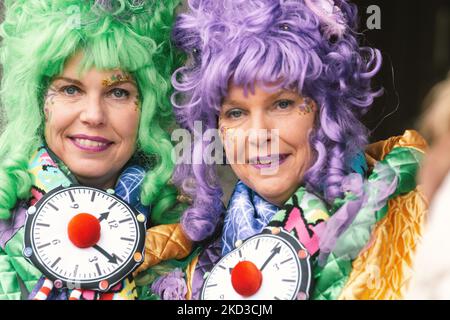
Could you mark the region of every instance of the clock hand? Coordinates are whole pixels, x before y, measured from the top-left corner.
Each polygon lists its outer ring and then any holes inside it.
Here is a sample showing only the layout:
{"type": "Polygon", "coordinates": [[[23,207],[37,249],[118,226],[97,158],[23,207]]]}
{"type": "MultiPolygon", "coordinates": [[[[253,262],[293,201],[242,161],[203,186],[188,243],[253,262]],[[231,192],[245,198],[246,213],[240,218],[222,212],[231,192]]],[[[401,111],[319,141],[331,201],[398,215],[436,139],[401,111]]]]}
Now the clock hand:
{"type": "Polygon", "coordinates": [[[104,220],[107,220],[110,213],[109,211],[107,212],[101,213],[99,218],[98,219],[99,223],[100,222],[104,220]]]}
{"type": "Polygon", "coordinates": [[[269,257],[264,263],[261,268],[260,271],[264,271],[263,270],[266,266],[273,258],[276,254],[280,253],[281,249],[281,246],[276,246],[272,249],[271,253],[272,251],[272,253],[269,257]]]}
{"type": "Polygon", "coordinates": [[[118,259],[116,255],[115,254],[111,255],[106,251],[104,249],[97,245],[91,246],[98,251],[108,259],[108,262],[116,264],[118,263],[117,260],[118,259]]]}

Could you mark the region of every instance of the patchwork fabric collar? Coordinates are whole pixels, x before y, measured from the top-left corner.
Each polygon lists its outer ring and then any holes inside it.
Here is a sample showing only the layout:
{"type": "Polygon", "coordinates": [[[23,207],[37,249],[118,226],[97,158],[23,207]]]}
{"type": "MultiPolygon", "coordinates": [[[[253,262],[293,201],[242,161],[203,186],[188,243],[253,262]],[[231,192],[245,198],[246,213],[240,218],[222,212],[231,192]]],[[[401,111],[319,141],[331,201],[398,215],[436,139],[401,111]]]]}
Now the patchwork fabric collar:
{"type": "Polygon", "coordinates": [[[248,187],[240,180],[236,186],[229,203],[224,223],[222,239],[223,244],[222,255],[226,254],[233,250],[237,241],[246,239],[254,235],[259,233],[266,227],[272,223],[283,224],[282,220],[286,217],[285,213],[291,210],[295,207],[301,210],[302,217],[308,234],[295,234],[312,255],[318,254],[319,240],[318,233],[322,230],[324,221],[328,220],[329,214],[325,203],[317,196],[309,192],[303,187],[299,188],[295,194],[286,202],[283,208],[279,208],[264,199],[248,187]]]}
{"type": "MultiPolygon", "coordinates": [[[[31,192],[32,198],[29,205],[33,205],[45,194],[58,187],[63,186],[75,185],[79,184],[77,180],[64,163],[48,148],[42,145],[32,157],[29,166],[29,171],[33,177],[33,184],[31,192]]],[[[142,205],[140,201],[140,196],[141,186],[146,174],[145,169],[137,165],[129,165],[124,169],[119,177],[114,190],[116,195],[129,204],[141,213],[148,216],[149,212],[149,208],[142,205]]]]}

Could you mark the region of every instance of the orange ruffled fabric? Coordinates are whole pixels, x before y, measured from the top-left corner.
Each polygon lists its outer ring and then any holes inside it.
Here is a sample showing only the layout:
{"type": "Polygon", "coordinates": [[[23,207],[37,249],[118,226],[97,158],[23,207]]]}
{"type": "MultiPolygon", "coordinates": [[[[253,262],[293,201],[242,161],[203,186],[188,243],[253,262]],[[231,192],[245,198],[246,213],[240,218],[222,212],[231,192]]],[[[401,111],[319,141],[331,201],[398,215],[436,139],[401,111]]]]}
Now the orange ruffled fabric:
{"type": "Polygon", "coordinates": [[[366,159],[370,168],[374,167],[375,163],[383,159],[393,148],[398,147],[404,147],[413,148],[420,152],[424,153],[428,147],[426,142],[417,131],[411,130],[406,130],[402,136],[398,136],[392,137],[386,140],[380,141],[369,145],[366,149],[366,159]]]}
{"type": "MultiPolygon", "coordinates": [[[[399,196],[389,201],[388,206],[389,210],[385,217],[377,223],[372,234],[372,239],[368,246],[357,258],[353,263],[353,268],[348,281],[341,293],[339,299],[384,299],[401,299],[406,291],[410,280],[413,274],[412,264],[416,246],[420,239],[428,207],[428,202],[421,193],[419,187],[409,193],[399,196]]],[[[396,137],[371,145],[367,150],[367,158],[369,165],[373,165],[380,160],[395,147],[409,147],[424,152],[428,146],[425,141],[416,131],[406,131],[402,137],[396,137]]]]}
{"type": "Polygon", "coordinates": [[[155,226],[147,230],[145,249],[145,257],[143,262],[134,273],[135,276],[141,272],[165,260],[176,259],[182,259],[186,257],[191,253],[193,245],[191,239],[190,241],[184,233],[180,224],[169,224],[165,225],[161,225],[155,226]]]}

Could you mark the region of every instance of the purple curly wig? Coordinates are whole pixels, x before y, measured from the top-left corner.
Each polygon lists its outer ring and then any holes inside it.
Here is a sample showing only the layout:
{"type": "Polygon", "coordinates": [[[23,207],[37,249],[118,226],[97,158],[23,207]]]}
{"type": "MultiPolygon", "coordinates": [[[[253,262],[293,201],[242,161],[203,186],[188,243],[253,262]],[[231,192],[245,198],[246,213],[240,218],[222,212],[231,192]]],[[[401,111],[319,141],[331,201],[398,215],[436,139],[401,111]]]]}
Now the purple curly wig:
{"type": "MultiPolygon", "coordinates": [[[[357,15],[356,6],[344,0],[336,0],[329,15],[316,4],[324,1],[329,4],[331,0],[190,0],[189,12],[178,17],[173,32],[173,38],[176,45],[190,56],[189,62],[173,74],[172,83],[176,90],[172,98],[178,123],[185,128],[194,132],[194,121],[202,121],[204,130],[216,128],[222,99],[227,95],[229,80],[252,91],[255,83],[273,83],[279,81],[282,88],[297,88],[298,92],[313,99],[320,106],[314,129],[310,136],[310,143],[315,155],[315,162],[305,175],[304,183],[311,191],[323,196],[330,204],[338,197],[343,196],[342,181],[351,172],[350,163],[352,158],[364,149],[367,142],[368,130],[359,120],[367,111],[381,91],[375,92],[371,90],[371,79],[381,67],[381,54],[378,50],[360,46],[355,35],[357,15]],[[339,14],[338,23],[330,24],[330,19],[339,14]]],[[[195,199],[192,207],[185,212],[182,222],[192,240],[203,240],[214,231],[222,210],[221,197],[222,191],[218,183],[214,166],[204,165],[178,165],[173,180],[195,199]]],[[[201,159],[204,141],[197,141],[192,148],[192,159],[201,159]]]]}

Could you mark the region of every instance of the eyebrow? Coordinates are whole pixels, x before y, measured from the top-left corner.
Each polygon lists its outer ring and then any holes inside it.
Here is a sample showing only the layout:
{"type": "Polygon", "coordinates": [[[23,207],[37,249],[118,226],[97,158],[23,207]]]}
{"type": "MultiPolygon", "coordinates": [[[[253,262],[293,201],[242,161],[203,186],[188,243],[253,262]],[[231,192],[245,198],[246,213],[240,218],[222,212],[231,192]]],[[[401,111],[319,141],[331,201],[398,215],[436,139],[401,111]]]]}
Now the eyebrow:
{"type": "Polygon", "coordinates": [[[227,100],[227,99],[223,101],[222,104],[225,105],[232,106],[236,106],[242,104],[238,101],[234,100],[227,100]]]}
{"type": "Polygon", "coordinates": [[[267,97],[264,102],[272,101],[277,99],[281,96],[286,93],[286,90],[282,89],[281,89],[267,97]]]}
{"type": "Polygon", "coordinates": [[[53,79],[53,82],[60,80],[61,80],[71,83],[75,84],[79,86],[83,86],[82,82],[81,82],[78,80],[65,77],[57,77],[53,79]]]}
{"type": "MultiPolygon", "coordinates": [[[[84,86],[82,82],[78,80],[70,78],[64,77],[57,77],[53,79],[53,82],[60,80],[64,81],[80,86],[84,86]]],[[[118,85],[119,84],[129,83],[136,87],[137,87],[137,85],[135,81],[129,80],[120,80],[116,81],[105,87],[107,88],[118,85]]]]}
{"type": "MultiPolygon", "coordinates": [[[[293,92],[290,92],[282,89],[272,94],[265,99],[264,103],[278,99],[278,98],[284,94],[293,94],[293,92]]],[[[225,99],[222,104],[224,105],[235,106],[242,105],[243,103],[237,100],[230,99],[232,100],[225,99]]]]}

